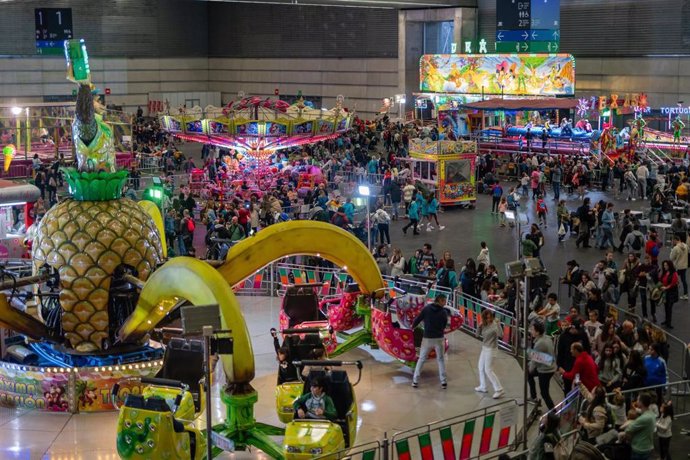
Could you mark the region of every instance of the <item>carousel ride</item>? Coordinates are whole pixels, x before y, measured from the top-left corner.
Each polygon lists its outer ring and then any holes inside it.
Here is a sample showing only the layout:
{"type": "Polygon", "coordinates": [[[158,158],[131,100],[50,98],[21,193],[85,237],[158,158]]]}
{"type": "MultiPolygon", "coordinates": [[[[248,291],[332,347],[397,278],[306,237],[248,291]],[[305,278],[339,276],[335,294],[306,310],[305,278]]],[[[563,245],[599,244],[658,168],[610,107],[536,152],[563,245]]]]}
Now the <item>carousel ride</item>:
{"type": "Polygon", "coordinates": [[[278,150],[308,144],[313,144],[336,137],[349,129],[354,116],[342,105],[344,100],[343,96],[338,96],[336,106],[329,110],[315,109],[300,96],[297,102],[291,105],[281,100],[252,96],[234,101],[221,108],[209,106],[204,109],[197,107],[190,109],[178,109],[176,114],[161,115],[161,124],[166,130],[182,140],[210,144],[234,150],[253,158],[264,159],[278,150]]]}

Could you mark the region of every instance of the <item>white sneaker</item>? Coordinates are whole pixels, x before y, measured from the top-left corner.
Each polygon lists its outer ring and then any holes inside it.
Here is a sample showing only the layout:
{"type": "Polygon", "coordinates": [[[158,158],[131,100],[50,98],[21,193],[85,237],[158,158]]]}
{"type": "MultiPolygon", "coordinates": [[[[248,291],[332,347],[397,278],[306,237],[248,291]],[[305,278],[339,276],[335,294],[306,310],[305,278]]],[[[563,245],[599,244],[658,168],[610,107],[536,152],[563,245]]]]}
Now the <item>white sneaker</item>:
{"type": "Polygon", "coordinates": [[[432,228],[428,227],[426,229],[427,232],[431,232],[432,230],[432,228]]]}
{"type": "Polygon", "coordinates": [[[446,229],[445,228],[445,226],[439,226],[439,231],[446,229]]]}
{"type": "Polygon", "coordinates": [[[502,389],[500,390],[495,392],[492,397],[494,398],[492,399],[498,399],[504,396],[504,390],[502,389]]]}
{"type": "Polygon", "coordinates": [[[485,388],[483,388],[479,386],[477,387],[475,387],[474,390],[476,392],[484,393],[488,393],[488,390],[485,388]]]}
{"type": "Polygon", "coordinates": [[[683,295],[679,298],[682,300],[688,300],[689,296],[688,298],[688,295],[683,295]]]}

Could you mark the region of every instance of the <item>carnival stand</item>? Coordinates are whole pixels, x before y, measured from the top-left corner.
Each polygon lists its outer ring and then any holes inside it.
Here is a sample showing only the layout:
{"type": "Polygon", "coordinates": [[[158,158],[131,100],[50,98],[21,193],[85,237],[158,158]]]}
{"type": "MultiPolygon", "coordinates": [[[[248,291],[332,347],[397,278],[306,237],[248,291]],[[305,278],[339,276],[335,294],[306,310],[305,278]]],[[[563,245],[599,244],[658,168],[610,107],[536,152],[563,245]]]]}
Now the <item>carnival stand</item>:
{"type": "Polygon", "coordinates": [[[448,140],[427,142],[421,139],[410,139],[409,158],[400,160],[409,162],[413,180],[419,182],[436,194],[441,206],[474,205],[477,197],[476,176],[476,167],[477,143],[473,141],[452,141],[448,140]]]}

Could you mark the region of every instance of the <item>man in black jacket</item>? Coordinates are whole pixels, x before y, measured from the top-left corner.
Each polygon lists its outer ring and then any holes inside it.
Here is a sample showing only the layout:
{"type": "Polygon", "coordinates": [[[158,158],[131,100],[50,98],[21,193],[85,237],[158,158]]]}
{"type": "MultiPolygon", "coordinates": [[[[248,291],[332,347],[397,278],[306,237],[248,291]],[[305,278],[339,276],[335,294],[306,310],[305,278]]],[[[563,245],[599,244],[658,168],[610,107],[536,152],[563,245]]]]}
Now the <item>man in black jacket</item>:
{"type": "Polygon", "coordinates": [[[445,365],[445,354],[444,331],[448,322],[449,311],[445,307],[447,299],[445,295],[440,294],[435,297],[434,302],[426,305],[415,319],[412,328],[415,329],[419,324],[423,322],[424,333],[417,363],[414,372],[412,386],[417,389],[421,370],[431,350],[435,350],[441,384],[442,389],[447,388],[447,383],[445,365]]]}
{"type": "Polygon", "coordinates": [[[576,241],[576,246],[578,249],[581,243],[584,248],[589,248],[590,229],[595,224],[595,217],[592,210],[590,208],[590,197],[585,197],[582,206],[579,207],[576,212],[579,220],[578,237],[576,241]]]}
{"type": "MultiPolygon", "coordinates": [[[[563,332],[559,338],[558,343],[556,360],[559,368],[563,368],[567,371],[571,370],[574,364],[575,359],[570,350],[571,345],[576,342],[580,342],[586,352],[590,353],[591,349],[590,342],[586,332],[582,327],[580,319],[574,319],[569,328],[563,332]]],[[[567,395],[572,388],[572,381],[564,380],[564,393],[567,395]]]]}

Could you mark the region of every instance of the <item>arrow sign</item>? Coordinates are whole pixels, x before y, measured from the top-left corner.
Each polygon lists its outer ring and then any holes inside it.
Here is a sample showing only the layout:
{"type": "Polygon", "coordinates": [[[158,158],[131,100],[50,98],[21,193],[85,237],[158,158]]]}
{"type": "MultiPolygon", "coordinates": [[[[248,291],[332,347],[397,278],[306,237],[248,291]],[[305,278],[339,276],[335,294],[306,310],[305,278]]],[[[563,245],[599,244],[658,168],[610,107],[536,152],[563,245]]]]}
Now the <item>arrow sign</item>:
{"type": "Polygon", "coordinates": [[[558,40],[558,39],[560,35],[559,30],[555,30],[553,33],[553,36],[554,40],[558,40]]]}
{"type": "Polygon", "coordinates": [[[516,51],[519,52],[520,50],[520,44],[518,43],[516,43],[516,51]]]}
{"type": "Polygon", "coordinates": [[[526,50],[530,47],[529,46],[528,44],[523,42],[522,46],[522,50],[523,52],[528,51],[526,50]]]}
{"type": "Polygon", "coordinates": [[[554,32],[560,32],[556,29],[540,29],[518,30],[513,30],[497,29],[496,41],[500,42],[523,41],[550,41],[554,40],[552,36],[554,32]]]}

